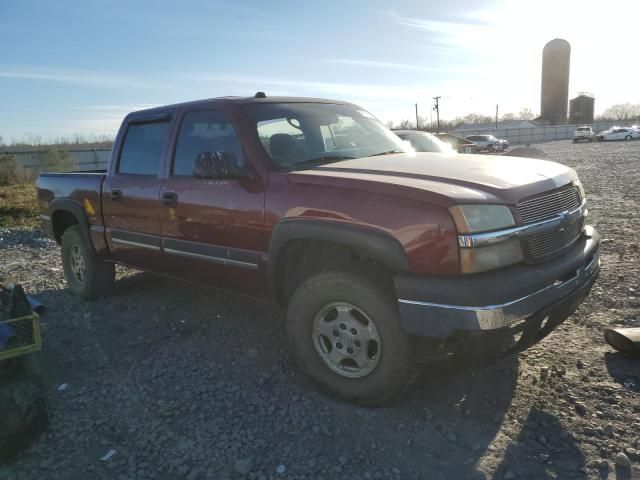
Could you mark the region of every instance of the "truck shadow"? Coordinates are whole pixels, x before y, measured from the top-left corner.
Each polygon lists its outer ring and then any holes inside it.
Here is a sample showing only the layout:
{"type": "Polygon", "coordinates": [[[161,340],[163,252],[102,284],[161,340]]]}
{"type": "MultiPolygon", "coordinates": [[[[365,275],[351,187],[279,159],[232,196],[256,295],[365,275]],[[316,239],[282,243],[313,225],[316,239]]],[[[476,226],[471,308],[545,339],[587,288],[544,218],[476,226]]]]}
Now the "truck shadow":
{"type": "MultiPolygon", "coordinates": [[[[205,448],[220,441],[211,427],[223,418],[231,422],[254,417],[255,424],[271,425],[255,428],[251,442],[256,459],[283,448],[303,466],[310,452],[318,452],[317,462],[336,462],[326,451],[354,451],[374,470],[397,468],[409,478],[488,478],[481,464],[482,456],[497,454],[492,445],[501,434],[518,440],[508,447],[498,472],[544,468],[534,456],[538,451],[528,432],[543,427],[548,439],[560,435],[575,463],[584,462],[577,448],[554,416],[533,409],[523,425],[506,421],[519,379],[519,358],[510,356],[491,366],[481,368],[453,360],[424,368],[411,389],[395,404],[384,408],[367,409],[339,402],[322,395],[294,366],[283,332],[282,312],[266,302],[206,289],[144,273],[137,273],[118,279],[113,297],[87,302],[80,301],[65,290],[49,290],[36,295],[48,307],[43,319],[45,372],[51,385],[63,383],[87,387],[87,394],[115,389],[126,398],[131,417],[118,420],[124,431],[135,414],[137,422],[162,423],[164,430],[181,437],[186,435],[205,448]],[[184,412],[175,418],[154,406],[160,398],[165,405],[184,404],[184,393],[195,392],[193,401],[207,402],[206,415],[201,408],[184,412]],[[312,430],[310,435],[270,437],[269,428],[291,432],[300,429],[312,430]],[[275,415],[285,426],[271,426],[275,415]]],[[[101,395],[93,405],[89,398],[80,406],[92,409],[87,418],[110,424],[111,399],[101,395]]],[[[85,422],[86,418],[69,418],[80,413],[55,400],[51,407],[57,422],[85,422]]],[[[121,442],[133,442],[127,447],[135,454],[135,440],[122,437],[121,442]]],[[[149,461],[165,462],[162,456],[149,461]]]]}
{"type": "Polygon", "coordinates": [[[605,352],[605,364],[608,372],[613,380],[623,386],[627,389],[636,392],[640,392],[640,357],[616,352],[605,352]]]}

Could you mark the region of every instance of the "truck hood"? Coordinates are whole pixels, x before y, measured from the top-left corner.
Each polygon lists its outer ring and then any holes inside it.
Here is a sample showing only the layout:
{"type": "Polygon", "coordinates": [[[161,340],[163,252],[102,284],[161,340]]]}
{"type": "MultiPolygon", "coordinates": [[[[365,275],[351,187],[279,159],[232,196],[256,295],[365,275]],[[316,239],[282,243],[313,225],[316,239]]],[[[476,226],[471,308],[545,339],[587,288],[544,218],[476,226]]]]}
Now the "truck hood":
{"type": "Polygon", "coordinates": [[[289,174],[290,181],[318,183],[318,179],[322,178],[326,181],[345,179],[382,184],[391,184],[396,186],[425,191],[457,201],[477,201],[482,200],[492,203],[517,203],[520,199],[559,187],[578,179],[574,170],[561,164],[549,161],[518,157],[482,155],[423,153],[410,154],[404,153],[391,155],[368,157],[342,161],[302,171],[293,172],[289,174]]]}

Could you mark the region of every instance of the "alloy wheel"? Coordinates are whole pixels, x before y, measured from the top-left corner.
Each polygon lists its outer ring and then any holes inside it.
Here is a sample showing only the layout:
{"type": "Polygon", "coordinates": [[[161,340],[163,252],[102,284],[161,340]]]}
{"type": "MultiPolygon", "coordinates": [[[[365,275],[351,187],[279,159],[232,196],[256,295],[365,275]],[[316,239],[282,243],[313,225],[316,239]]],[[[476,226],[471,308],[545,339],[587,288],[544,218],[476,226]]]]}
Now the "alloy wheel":
{"type": "Polygon", "coordinates": [[[341,376],[349,378],[358,378],[363,377],[371,373],[379,363],[381,352],[381,339],[373,320],[360,309],[352,304],[344,302],[327,304],[315,316],[312,329],[312,340],[317,353],[329,369],[341,376]]]}

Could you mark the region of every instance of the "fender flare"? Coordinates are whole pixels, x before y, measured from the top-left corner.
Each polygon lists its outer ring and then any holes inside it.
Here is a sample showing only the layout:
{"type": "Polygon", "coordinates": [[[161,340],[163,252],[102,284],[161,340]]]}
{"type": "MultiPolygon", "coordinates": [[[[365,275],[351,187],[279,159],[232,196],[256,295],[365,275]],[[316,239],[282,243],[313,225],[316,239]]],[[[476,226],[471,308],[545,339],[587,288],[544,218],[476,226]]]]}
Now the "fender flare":
{"type": "Polygon", "coordinates": [[[79,204],[69,199],[54,199],[49,206],[49,216],[50,218],[52,231],[54,231],[53,224],[53,219],[56,212],[64,211],[72,214],[76,218],[87,241],[93,248],[93,244],[90,237],[90,225],[85,212],[79,204]]]}
{"type": "Polygon", "coordinates": [[[409,264],[405,250],[397,239],[384,232],[356,225],[320,220],[296,219],[283,219],[273,229],[269,245],[267,269],[268,290],[271,297],[277,300],[279,292],[277,290],[278,262],[279,256],[288,242],[295,240],[326,241],[350,247],[356,248],[379,261],[392,271],[410,271],[409,264]]]}

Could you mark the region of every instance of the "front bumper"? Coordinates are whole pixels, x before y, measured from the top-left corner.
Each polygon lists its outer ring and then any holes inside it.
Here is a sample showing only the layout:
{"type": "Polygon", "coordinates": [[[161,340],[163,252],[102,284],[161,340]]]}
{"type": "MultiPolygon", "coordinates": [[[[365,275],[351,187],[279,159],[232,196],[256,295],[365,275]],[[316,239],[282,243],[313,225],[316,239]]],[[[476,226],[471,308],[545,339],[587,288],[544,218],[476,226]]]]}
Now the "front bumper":
{"type": "Polygon", "coordinates": [[[563,256],[541,265],[520,265],[482,274],[453,278],[427,278],[400,274],[394,278],[401,320],[406,332],[412,335],[445,338],[460,332],[477,332],[498,330],[513,326],[521,320],[535,320],[541,324],[546,317],[555,318],[557,325],[573,312],[588,293],[600,270],[600,262],[598,254],[599,234],[591,227],[587,227],[582,238],[563,256]],[[557,318],[564,316],[558,323],[557,318]]]}

